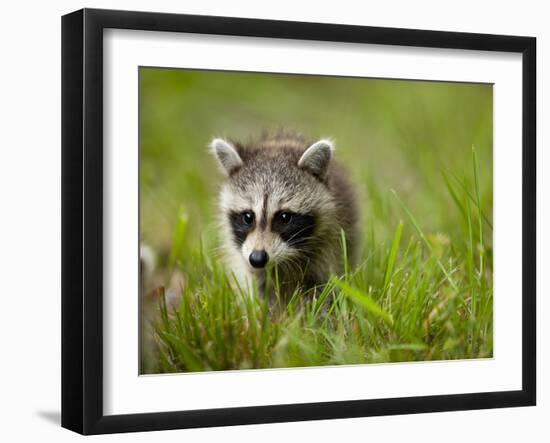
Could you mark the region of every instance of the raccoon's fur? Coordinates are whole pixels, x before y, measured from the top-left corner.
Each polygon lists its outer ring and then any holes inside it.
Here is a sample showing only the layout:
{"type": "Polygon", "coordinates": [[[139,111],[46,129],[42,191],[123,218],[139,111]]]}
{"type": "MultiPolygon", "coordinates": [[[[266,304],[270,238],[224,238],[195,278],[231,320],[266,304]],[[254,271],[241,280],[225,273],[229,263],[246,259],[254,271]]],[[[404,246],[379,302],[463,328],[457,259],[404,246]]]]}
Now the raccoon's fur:
{"type": "Polygon", "coordinates": [[[244,144],[217,138],[209,144],[226,176],[219,198],[223,247],[227,264],[241,286],[250,288],[254,277],[261,293],[265,293],[266,273],[276,268],[280,292],[283,297],[288,297],[299,287],[306,290],[326,283],[330,275],[342,273],[344,262],[341,231],[345,234],[348,259],[352,264],[356,255],[358,211],[354,193],[345,171],[333,158],[333,141],[324,139],[311,143],[300,135],[285,133],[266,135],[255,141],[244,144]]]}

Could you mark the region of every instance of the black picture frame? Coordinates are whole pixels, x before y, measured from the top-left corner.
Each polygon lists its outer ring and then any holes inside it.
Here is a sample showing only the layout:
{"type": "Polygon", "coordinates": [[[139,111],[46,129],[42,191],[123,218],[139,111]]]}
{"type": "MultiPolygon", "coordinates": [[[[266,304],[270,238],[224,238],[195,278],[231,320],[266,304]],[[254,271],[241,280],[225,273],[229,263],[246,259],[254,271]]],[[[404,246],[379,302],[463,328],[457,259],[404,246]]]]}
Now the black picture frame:
{"type": "Polygon", "coordinates": [[[524,406],[536,405],[536,121],[536,38],[525,37],[403,29],[173,14],[83,9],[64,16],[62,20],[62,426],[83,434],[94,434],[293,421],[524,406]],[[103,415],[103,298],[103,45],[103,31],[109,28],[308,40],[506,52],[522,54],[523,75],[522,122],[523,185],[522,330],[522,389],[516,391],[476,393],[298,404],[289,404],[122,415],[103,415]]]}

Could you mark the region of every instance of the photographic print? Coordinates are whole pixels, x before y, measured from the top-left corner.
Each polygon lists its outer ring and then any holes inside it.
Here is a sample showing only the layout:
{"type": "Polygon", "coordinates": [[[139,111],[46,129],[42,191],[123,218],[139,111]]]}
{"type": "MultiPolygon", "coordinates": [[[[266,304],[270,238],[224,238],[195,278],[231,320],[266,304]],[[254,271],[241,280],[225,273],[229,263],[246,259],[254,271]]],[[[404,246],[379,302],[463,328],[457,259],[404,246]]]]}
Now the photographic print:
{"type": "Polygon", "coordinates": [[[536,38],[530,37],[130,11],[82,9],[62,18],[62,426],[83,434],[96,434],[527,406],[536,405],[536,38]]]}
{"type": "Polygon", "coordinates": [[[490,358],[493,354],[493,275],[492,252],[493,184],[493,84],[160,68],[141,66],[139,70],[140,335],[140,369],[142,374],[349,365],[379,363],[490,358]]]}

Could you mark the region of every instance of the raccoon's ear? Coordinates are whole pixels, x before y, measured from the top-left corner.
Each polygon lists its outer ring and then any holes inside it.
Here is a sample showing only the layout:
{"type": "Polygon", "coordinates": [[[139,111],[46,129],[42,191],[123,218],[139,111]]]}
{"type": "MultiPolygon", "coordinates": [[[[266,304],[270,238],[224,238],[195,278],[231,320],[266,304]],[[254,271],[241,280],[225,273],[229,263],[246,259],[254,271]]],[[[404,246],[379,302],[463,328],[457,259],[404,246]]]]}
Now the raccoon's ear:
{"type": "Polygon", "coordinates": [[[332,140],[322,139],[311,145],[302,155],[298,162],[298,167],[305,169],[321,180],[325,177],[334,148],[332,140]]]}
{"type": "Polygon", "coordinates": [[[224,173],[229,176],[229,175],[244,164],[233,144],[221,138],[214,138],[209,145],[212,151],[215,155],[224,173]]]}

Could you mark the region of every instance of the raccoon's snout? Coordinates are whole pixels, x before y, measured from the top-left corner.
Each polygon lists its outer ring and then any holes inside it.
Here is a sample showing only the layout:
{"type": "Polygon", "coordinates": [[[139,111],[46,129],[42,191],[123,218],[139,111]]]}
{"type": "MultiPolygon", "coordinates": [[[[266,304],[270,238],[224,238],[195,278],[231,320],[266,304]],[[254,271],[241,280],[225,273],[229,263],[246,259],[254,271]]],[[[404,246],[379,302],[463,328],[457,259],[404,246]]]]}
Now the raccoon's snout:
{"type": "Polygon", "coordinates": [[[265,250],[253,250],[249,257],[250,264],[255,268],[263,268],[267,263],[269,259],[269,256],[265,250]]]}

